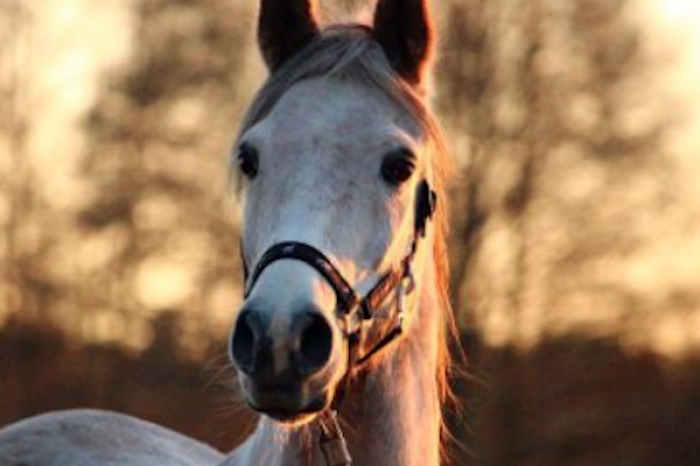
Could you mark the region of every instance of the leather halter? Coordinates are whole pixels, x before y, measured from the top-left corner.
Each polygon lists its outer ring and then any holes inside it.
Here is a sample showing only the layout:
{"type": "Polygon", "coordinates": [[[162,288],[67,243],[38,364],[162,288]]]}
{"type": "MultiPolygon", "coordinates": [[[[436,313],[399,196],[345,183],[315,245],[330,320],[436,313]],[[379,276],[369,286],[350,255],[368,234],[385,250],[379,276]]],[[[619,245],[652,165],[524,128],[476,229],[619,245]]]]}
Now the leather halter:
{"type": "Polygon", "coordinates": [[[328,257],[313,246],[299,242],[284,242],[273,245],[264,253],[249,276],[247,265],[243,259],[245,278],[245,298],[249,296],[264,270],[277,261],[290,259],[304,262],[318,272],[332,288],[336,296],[336,315],[340,319],[348,344],[349,359],[347,372],[341,382],[330,411],[321,416],[321,447],[329,466],[340,466],[352,464],[341,429],[337,421],[336,414],[356,372],[400,337],[404,330],[404,299],[415,289],[412,265],[420,240],[425,237],[427,225],[432,218],[436,209],[437,196],[425,179],[417,185],[413,236],[409,251],[401,261],[382,275],[372,289],[361,298],[328,257]],[[367,351],[362,347],[366,337],[365,330],[379,314],[380,308],[393,292],[396,297],[396,310],[393,316],[394,326],[386,332],[367,351]]]}

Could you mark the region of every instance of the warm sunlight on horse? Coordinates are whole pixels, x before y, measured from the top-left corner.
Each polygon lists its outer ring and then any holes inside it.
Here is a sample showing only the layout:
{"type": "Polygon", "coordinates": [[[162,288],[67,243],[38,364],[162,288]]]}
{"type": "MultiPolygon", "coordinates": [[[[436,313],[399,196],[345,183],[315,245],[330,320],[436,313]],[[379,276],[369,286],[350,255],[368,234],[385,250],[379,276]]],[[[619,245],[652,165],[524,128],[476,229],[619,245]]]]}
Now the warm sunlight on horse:
{"type": "Polygon", "coordinates": [[[450,164],[439,126],[428,108],[428,75],[433,62],[434,34],[426,0],[379,0],[372,25],[346,24],[320,28],[314,3],[309,0],[262,0],[258,39],[270,76],[249,109],[236,142],[234,161],[245,202],[242,248],[246,270],[245,299],[233,327],[229,350],[247,404],[262,415],[255,433],[239,448],[227,455],[162,428],[118,414],[90,411],[61,412],[29,419],[0,431],[0,459],[11,466],[144,466],[335,465],[437,466],[440,462],[443,424],[441,410],[448,391],[446,377],[450,362],[446,343],[453,322],[447,297],[448,272],[445,245],[445,184],[450,164]]]}

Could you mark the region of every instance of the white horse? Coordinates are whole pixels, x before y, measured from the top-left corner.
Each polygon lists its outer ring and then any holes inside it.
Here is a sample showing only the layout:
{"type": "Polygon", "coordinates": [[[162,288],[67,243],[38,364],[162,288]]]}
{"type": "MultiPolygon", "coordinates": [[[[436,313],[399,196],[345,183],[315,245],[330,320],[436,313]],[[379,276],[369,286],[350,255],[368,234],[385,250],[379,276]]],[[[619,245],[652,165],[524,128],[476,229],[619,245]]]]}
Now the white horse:
{"type": "Polygon", "coordinates": [[[379,0],[372,26],[348,24],[319,29],[313,0],[262,0],[258,40],[271,75],[251,106],[237,141],[236,161],[246,202],[242,249],[247,270],[246,297],[232,333],[230,352],[247,405],[262,414],[254,435],[228,456],[166,429],[122,415],[97,411],[71,411],[30,418],[0,431],[0,466],[317,466],[354,464],[369,466],[434,466],[440,464],[442,423],[441,408],[447,391],[446,376],[449,360],[446,341],[452,321],[448,303],[443,191],[448,163],[440,131],[425,102],[434,41],[426,0],[379,0]]]}

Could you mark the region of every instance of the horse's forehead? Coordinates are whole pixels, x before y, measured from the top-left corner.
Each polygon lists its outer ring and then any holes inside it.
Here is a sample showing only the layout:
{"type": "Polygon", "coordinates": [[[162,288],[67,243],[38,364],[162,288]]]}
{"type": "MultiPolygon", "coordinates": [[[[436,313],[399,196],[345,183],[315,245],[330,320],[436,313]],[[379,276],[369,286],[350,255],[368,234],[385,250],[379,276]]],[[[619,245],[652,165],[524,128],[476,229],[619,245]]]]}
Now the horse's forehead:
{"type": "Polygon", "coordinates": [[[272,141],[287,144],[309,144],[338,143],[373,144],[394,136],[398,131],[418,138],[418,130],[411,117],[397,104],[379,90],[345,80],[317,78],[301,82],[291,88],[280,100],[264,123],[264,137],[272,141]]]}

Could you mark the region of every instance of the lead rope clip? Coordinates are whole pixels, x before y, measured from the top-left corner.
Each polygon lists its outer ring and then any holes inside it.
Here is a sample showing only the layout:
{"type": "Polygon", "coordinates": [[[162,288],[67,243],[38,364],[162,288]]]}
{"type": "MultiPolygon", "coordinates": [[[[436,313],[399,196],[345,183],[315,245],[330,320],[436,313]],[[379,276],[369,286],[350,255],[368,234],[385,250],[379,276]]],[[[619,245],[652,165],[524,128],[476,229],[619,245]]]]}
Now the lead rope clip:
{"type": "Polygon", "coordinates": [[[326,462],[327,466],[352,466],[352,459],[347,444],[338,420],[337,411],[333,410],[329,410],[319,418],[319,424],[321,429],[320,442],[320,447],[326,462]]]}
{"type": "Polygon", "coordinates": [[[402,331],[404,330],[406,309],[405,308],[406,297],[411,294],[415,288],[415,279],[412,270],[409,268],[405,277],[401,281],[398,287],[396,295],[396,306],[397,312],[396,316],[398,328],[402,331]]]}

